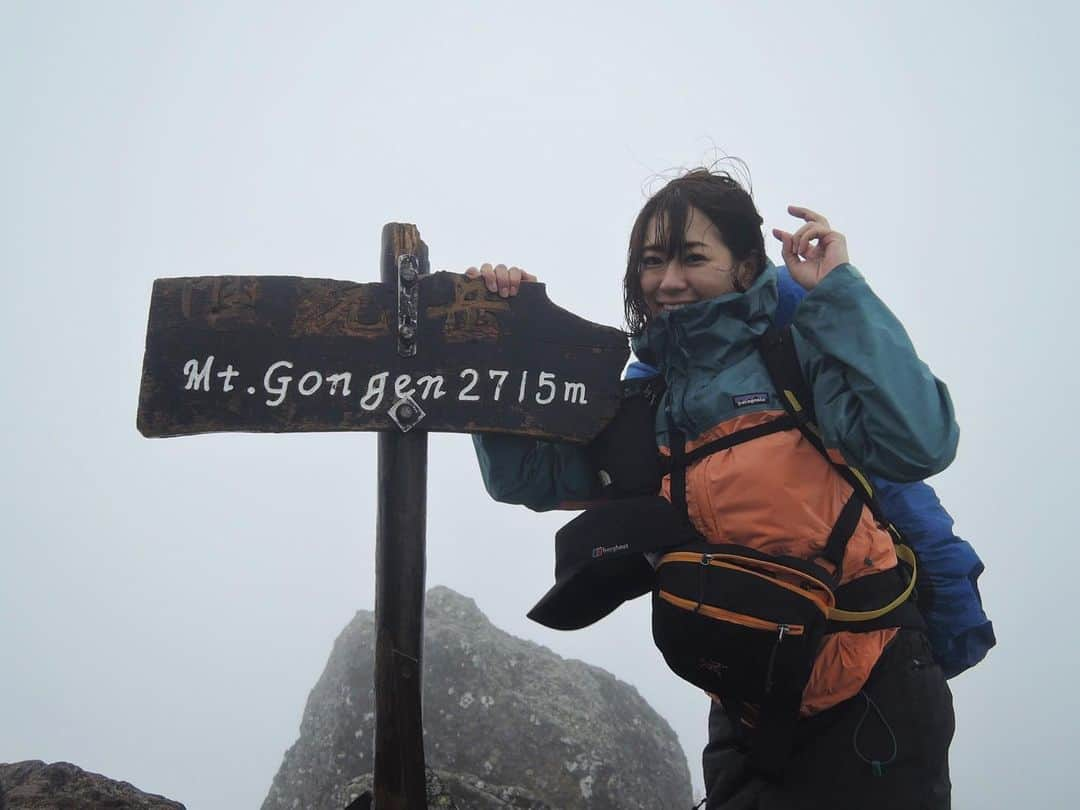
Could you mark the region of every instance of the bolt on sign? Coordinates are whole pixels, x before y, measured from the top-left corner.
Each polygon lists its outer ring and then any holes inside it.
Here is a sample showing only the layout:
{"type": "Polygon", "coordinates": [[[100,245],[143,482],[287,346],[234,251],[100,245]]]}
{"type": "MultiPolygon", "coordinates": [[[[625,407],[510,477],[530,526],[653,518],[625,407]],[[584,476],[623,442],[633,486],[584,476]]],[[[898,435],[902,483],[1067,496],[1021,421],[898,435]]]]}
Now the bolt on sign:
{"type": "Polygon", "coordinates": [[[620,397],[619,375],[629,353],[624,332],[585,321],[549,302],[543,284],[523,284],[517,297],[505,299],[488,292],[482,280],[444,272],[428,274],[427,248],[414,225],[392,223],[384,226],[379,282],[361,283],[295,277],[235,276],[158,279],[153,286],[137,420],[138,430],[150,438],[216,432],[379,431],[375,603],[376,627],[375,674],[376,714],[374,792],[353,804],[379,810],[415,810],[426,806],[421,695],[425,560],[427,431],[494,432],[581,443],[597,435],[616,413],[620,397]]]}

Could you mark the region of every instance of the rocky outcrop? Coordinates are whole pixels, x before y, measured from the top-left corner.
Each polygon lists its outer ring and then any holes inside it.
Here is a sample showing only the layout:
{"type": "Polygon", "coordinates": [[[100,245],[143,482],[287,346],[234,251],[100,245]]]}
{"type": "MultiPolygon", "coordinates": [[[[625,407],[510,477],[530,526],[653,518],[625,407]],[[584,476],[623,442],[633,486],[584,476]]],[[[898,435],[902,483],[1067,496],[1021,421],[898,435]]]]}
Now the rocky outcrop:
{"type": "Polygon", "coordinates": [[[136,810],[185,810],[184,805],[159,795],[144,793],[126,782],[116,781],[95,773],[88,772],[70,763],[62,762],[48,764],[34,760],[8,764],[0,763],[0,810],[136,810]]]}
{"type": "MultiPolygon", "coordinates": [[[[690,776],[685,756],[672,729],[632,687],[597,667],[560,657],[544,647],[513,637],[493,626],[472,600],[439,586],[428,591],[425,615],[424,675],[425,747],[427,763],[461,809],[528,808],[535,810],[651,810],[691,806],[690,776]]],[[[325,670],[308,699],[298,741],[287,751],[262,810],[294,808],[344,809],[360,793],[373,764],[374,712],[374,616],[362,610],[338,637],[325,670]]]]}
{"type": "MultiPolygon", "coordinates": [[[[445,771],[436,771],[429,768],[426,772],[426,791],[428,810],[554,810],[521,788],[508,788],[466,779],[445,771]]],[[[347,810],[370,810],[370,798],[373,791],[373,776],[369,773],[349,782],[343,790],[335,792],[331,800],[331,807],[343,807],[347,810]],[[362,798],[366,793],[367,801],[362,798]]]]}

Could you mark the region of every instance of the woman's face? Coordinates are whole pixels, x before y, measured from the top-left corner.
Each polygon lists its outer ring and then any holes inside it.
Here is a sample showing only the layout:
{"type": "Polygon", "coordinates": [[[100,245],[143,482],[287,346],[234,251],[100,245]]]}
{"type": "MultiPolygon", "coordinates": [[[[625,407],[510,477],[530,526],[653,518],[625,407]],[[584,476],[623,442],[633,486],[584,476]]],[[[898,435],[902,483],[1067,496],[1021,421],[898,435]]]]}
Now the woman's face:
{"type": "Polygon", "coordinates": [[[659,237],[657,217],[652,218],[646,228],[640,268],[640,283],[650,317],[693,303],[717,297],[735,291],[735,261],[715,225],[698,209],[691,206],[688,211],[683,255],[668,256],[666,247],[659,237]]]}

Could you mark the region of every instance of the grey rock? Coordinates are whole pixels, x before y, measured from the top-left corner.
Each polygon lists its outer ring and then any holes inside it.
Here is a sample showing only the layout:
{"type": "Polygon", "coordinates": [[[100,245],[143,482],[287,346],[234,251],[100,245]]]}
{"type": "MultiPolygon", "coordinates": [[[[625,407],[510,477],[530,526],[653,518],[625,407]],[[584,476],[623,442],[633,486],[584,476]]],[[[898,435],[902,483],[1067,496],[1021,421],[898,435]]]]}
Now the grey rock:
{"type": "MultiPolygon", "coordinates": [[[[521,788],[495,785],[478,779],[428,768],[426,772],[426,790],[428,810],[554,810],[550,806],[521,788]]],[[[336,791],[331,798],[330,806],[348,808],[365,792],[373,792],[373,775],[369,773],[348,782],[343,791],[336,791]]]]}
{"type": "MultiPolygon", "coordinates": [[[[675,733],[634,688],[595,666],[559,657],[546,648],[512,636],[493,626],[472,600],[444,587],[431,588],[426,598],[423,690],[426,761],[444,790],[462,810],[508,808],[539,810],[650,810],[692,806],[689,768],[675,733]]],[[[336,640],[326,668],[308,698],[297,742],[290,748],[262,806],[263,810],[343,810],[371,781],[374,732],[374,616],[361,610],[336,640]]]]}
{"type": "Polygon", "coordinates": [[[184,805],[159,795],[146,793],[125,782],[113,780],[99,774],[88,772],[70,763],[62,762],[47,764],[41,761],[32,760],[13,763],[0,763],[0,810],[185,810],[184,805]]]}
{"type": "MultiPolygon", "coordinates": [[[[458,806],[437,773],[428,767],[425,773],[425,789],[428,807],[434,810],[459,810],[458,806]]],[[[365,792],[373,793],[373,775],[369,773],[352,780],[341,790],[335,791],[330,800],[330,806],[337,808],[351,808],[356,800],[365,792]]]]}

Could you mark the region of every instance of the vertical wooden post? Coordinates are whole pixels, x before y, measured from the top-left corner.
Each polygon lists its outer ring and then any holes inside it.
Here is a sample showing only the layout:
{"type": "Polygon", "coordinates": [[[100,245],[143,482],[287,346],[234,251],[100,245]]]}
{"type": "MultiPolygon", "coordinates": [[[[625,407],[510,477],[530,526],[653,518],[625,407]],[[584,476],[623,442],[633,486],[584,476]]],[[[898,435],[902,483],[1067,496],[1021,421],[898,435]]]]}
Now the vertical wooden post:
{"type": "MultiPolygon", "coordinates": [[[[422,650],[426,555],[427,433],[418,429],[406,433],[386,429],[378,434],[378,500],[376,546],[376,627],[375,684],[376,720],[374,778],[375,810],[414,810],[427,807],[422,729],[422,650]]],[[[397,289],[399,255],[413,254],[420,274],[429,272],[427,249],[414,225],[394,223],[385,225],[382,234],[381,281],[397,289]]],[[[417,354],[422,355],[425,347],[419,344],[417,354]]]]}

